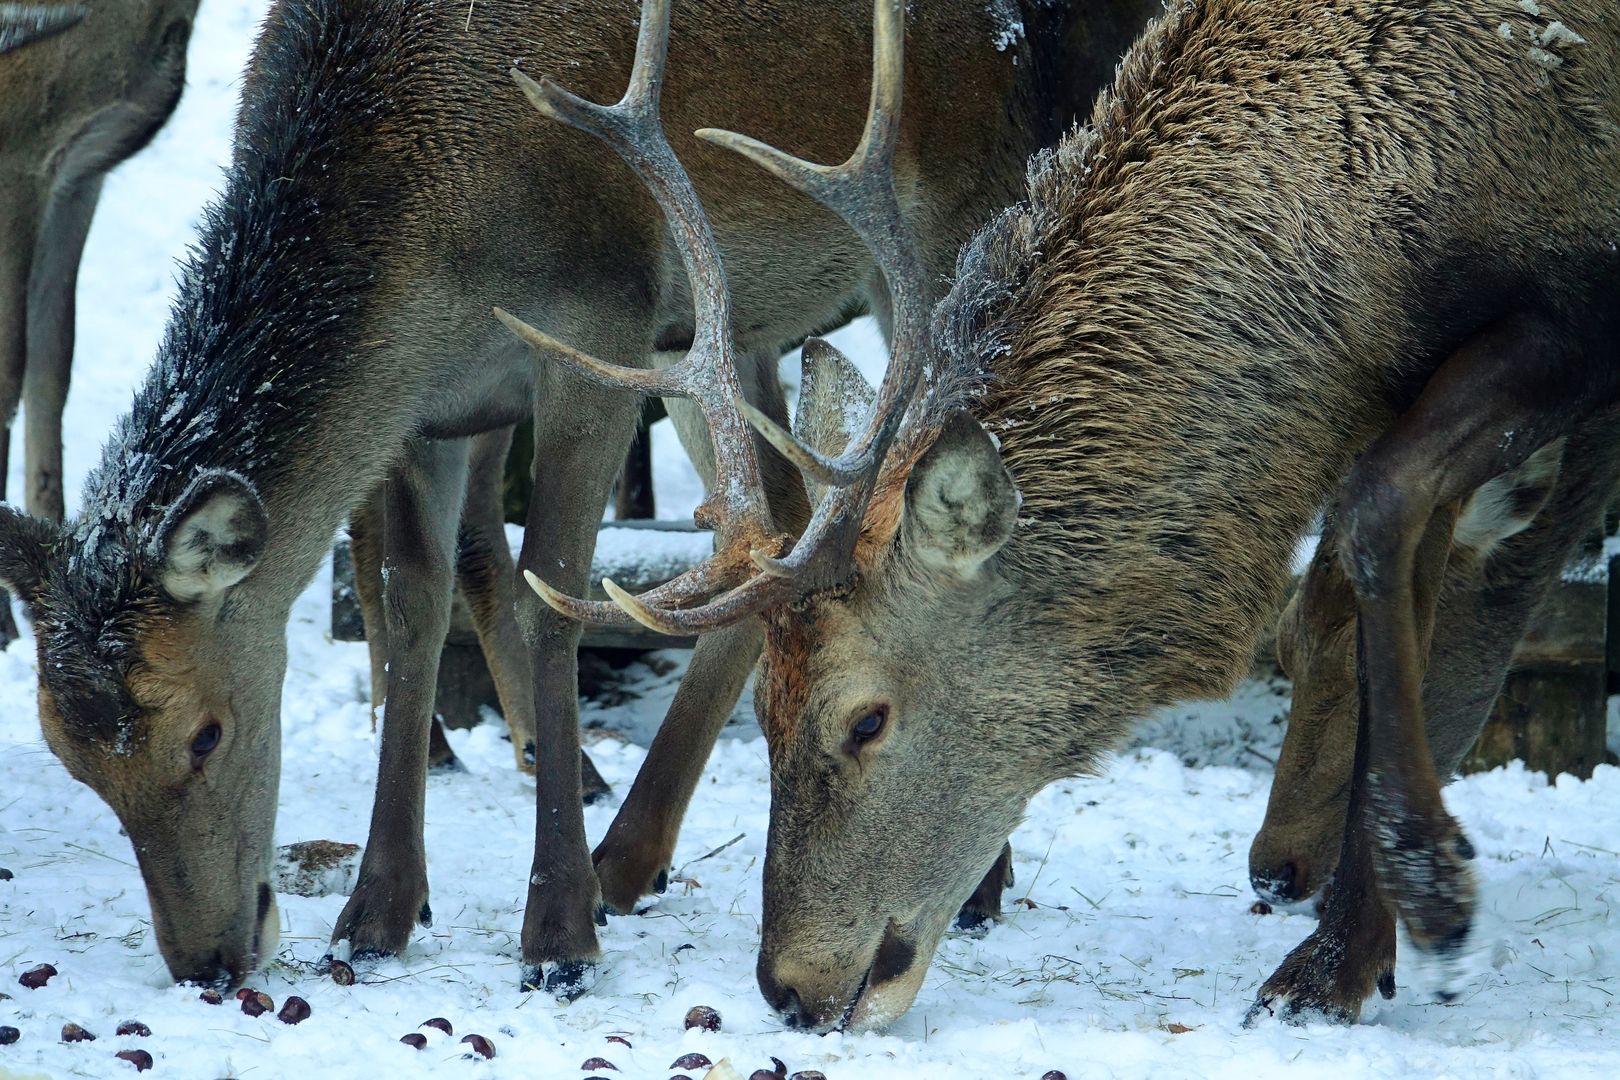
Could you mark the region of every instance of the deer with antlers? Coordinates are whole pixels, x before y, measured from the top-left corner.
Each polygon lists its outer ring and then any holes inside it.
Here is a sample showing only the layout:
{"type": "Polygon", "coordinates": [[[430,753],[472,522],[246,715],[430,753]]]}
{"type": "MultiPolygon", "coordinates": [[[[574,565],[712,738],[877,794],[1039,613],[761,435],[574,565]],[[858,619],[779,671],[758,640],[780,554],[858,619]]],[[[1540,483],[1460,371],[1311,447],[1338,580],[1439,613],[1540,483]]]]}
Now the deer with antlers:
{"type": "MultiPolygon", "coordinates": [[[[1620,478],[1620,14],[1604,0],[1334,0],[1205,0],[1175,7],[1136,42],[1085,129],[1032,161],[1026,201],[995,220],[962,252],[952,289],[928,323],[923,284],[887,190],[863,157],[832,173],[730,135],[714,137],[841,210],[876,251],[895,301],[894,355],[866,427],[850,436],[843,417],[857,377],[823,346],[808,346],[797,439],[751,411],[749,421],[802,470],[819,500],[811,523],[786,550],[755,489],[717,506],[727,541],[715,562],[646,596],[608,589],[624,614],[668,632],[714,631],[757,613],[768,627],[755,701],[769,742],[773,791],[758,975],[763,994],[795,1026],[877,1026],[909,1008],[951,914],[995,859],[1030,798],[1048,782],[1091,769],[1133,719],[1157,705],[1230,693],[1286,586],[1294,544],[1321,507],[1334,506],[1335,531],[1307,589],[1300,633],[1323,656],[1347,655],[1342,623],[1311,613],[1335,588],[1352,610],[1358,725],[1342,857],[1321,924],[1266,983],[1250,1016],[1354,1018],[1373,989],[1392,989],[1396,919],[1454,993],[1477,901],[1466,838],[1441,804],[1436,766],[1483,717],[1452,695],[1436,739],[1425,731],[1426,670],[1454,663],[1460,627],[1483,625],[1508,645],[1620,478]],[[1436,600],[1453,543],[1484,564],[1462,595],[1436,600]]],[[[591,378],[644,390],[664,385],[554,347],[591,378]]],[[[1496,686],[1506,651],[1437,678],[1496,686]]],[[[580,619],[614,615],[537,581],[547,603],[580,619]]],[[[747,433],[716,426],[740,458],[747,433]]],[[[877,143],[894,117],[875,107],[877,143]]]]}
{"type": "MultiPolygon", "coordinates": [[[[732,464],[750,429],[730,401],[737,392],[785,422],[773,366],[783,347],[868,307],[892,321],[878,264],[823,208],[685,133],[720,120],[772,135],[811,156],[835,159],[857,141],[871,23],[866,0],[758,6],[707,2],[649,4],[638,40],[615,3],[286,0],[272,10],[248,71],[227,189],[207,215],[153,370],[87,484],[83,510],[66,528],[0,507],[0,576],[22,599],[37,633],[44,736],[69,770],[112,804],[136,849],[162,954],[176,978],[235,982],[275,948],[277,918],[270,877],[287,615],[341,526],[367,499],[379,499],[388,659],[378,787],[358,885],[333,929],[334,948],[396,952],[430,913],[422,821],[434,674],[449,615],[457,521],[475,438],[535,415],[536,482],[519,565],[570,592],[583,590],[602,508],[635,426],[637,403],[548,362],[489,315],[496,302],[555,337],[649,370],[646,388],[699,391],[721,451],[713,456],[700,414],[686,407],[687,444],[715,481],[704,517],[723,526],[722,559],[748,561],[736,538],[779,553],[809,515],[798,474],[773,453],[732,464]],[[597,141],[537,116],[506,75],[514,61],[523,69],[573,72],[582,93],[608,99],[634,69],[632,97],[599,121],[649,146],[655,198],[597,141]],[[659,133],[658,92],[692,179],[667,225],[654,205],[686,185],[659,133]],[[752,90],[761,71],[779,72],[781,97],[752,90]],[[734,350],[715,351],[733,314],[734,350]],[[693,187],[716,209],[704,225],[693,187]]],[[[1027,154],[1056,138],[1097,87],[1157,0],[1083,6],[1020,2],[1021,35],[978,0],[921,5],[912,21],[911,108],[885,148],[923,272],[942,282],[967,231],[1014,197],[1027,154]]],[[[755,619],[704,639],[662,731],[594,862],[582,826],[574,623],[523,589],[516,618],[528,640],[538,745],[536,843],[522,931],[523,982],[575,993],[598,955],[594,921],[655,887],[711,743],[757,657],[765,631],[755,619]]],[[[528,84],[531,94],[590,124],[599,114],[528,84]]],[[[895,25],[878,40],[899,73],[895,25]]],[[[914,327],[923,300],[911,295],[903,322],[914,327]]]]}

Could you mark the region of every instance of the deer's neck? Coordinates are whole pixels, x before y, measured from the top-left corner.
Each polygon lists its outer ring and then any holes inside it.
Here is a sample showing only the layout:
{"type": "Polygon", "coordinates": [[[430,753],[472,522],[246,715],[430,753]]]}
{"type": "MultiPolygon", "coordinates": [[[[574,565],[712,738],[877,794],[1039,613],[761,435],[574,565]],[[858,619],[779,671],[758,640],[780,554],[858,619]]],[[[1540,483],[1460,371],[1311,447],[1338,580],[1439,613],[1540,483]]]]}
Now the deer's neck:
{"type": "Polygon", "coordinates": [[[384,282],[401,278],[380,246],[398,227],[393,189],[356,169],[356,115],[386,119],[355,67],[392,54],[382,39],[414,32],[403,14],[357,30],[331,11],[288,9],[260,42],[246,86],[235,151],[224,194],[206,214],[154,365],[89,478],[78,526],[80,541],[139,543],[202,468],[235,470],[253,485],[268,510],[272,535],[252,588],[288,602],[312,576],[333,535],[399,452],[433,373],[423,364],[401,363],[383,313],[398,305],[384,282]]]}

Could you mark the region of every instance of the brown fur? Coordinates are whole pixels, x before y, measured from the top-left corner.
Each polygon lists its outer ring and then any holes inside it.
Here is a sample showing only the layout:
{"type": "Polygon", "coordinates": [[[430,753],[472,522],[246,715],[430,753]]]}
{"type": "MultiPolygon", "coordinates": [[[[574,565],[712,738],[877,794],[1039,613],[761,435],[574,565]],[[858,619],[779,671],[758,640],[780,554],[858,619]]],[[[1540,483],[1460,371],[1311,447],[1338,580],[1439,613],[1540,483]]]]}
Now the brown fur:
{"type": "Polygon", "coordinates": [[[1542,17],[1494,0],[1338,0],[1322,4],[1212,0],[1179,6],[1139,40],[1085,131],[1033,163],[1028,203],[1009,212],[963,253],[952,295],[939,310],[936,379],[917,414],[844,595],[807,597],[798,611],[774,613],[758,702],[772,745],[774,796],[760,971],[765,995],[800,1023],[879,1022],[905,1009],[916,980],[859,988],[898,919],[920,958],[930,956],[951,909],[979,878],[1030,795],[1051,780],[1089,768],[1138,714],[1178,699],[1226,695],[1246,668],[1263,624],[1279,606],[1295,542],[1363,452],[1461,348],[1510,311],[1544,318],[1591,354],[1587,396],[1567,406],[1571,424],[1595,414],[1620,378],[1620,255],[1620,16],[1599,0],[1542,3],[1542,17]],[[917,554],[945,539],[915,532],[894,493],[929,461],[966,470],[986,451],[934,440],[959,405],[1000,439],[999,457],[1023,496],[1013,538],[970,573],[927,571],[917,554]],[[875,703],[892,708],[885,738],[851,755],[843,732],[875,703]],[[1544,36],[1558,18],[1586,37],[1583,45],[1544,36]]]}
{"type": "MultiPolygon", "coordinates": [[[[636,26],[623,5],[441,0],[288,0],[273,8],[247,74],[228,192],[207,217],[154,373],[115,433],[70,531],[0,513],[0,575],[29,597],[36,624],[105,694],[67,718],[68,737],[94,746],[127,677],[100,631],[132,602],[212,624],[193,639],[209,675],[234,687],[225,738],[202,767],[180,774],[130,838],[151,850],[187,851],[187,816],[208,811],[207,832],[242,841],[228,859],[209,850],[180,877],[148,872],[156,920],[181,929],[159,939],[175,976],[238,981],[255,962],[252,886],[267,879],[287,612],[343,521],[380,485],[389,667],[378,790],[360,880],[333,933],[360,951],[397,951],[430,908],[421,827],[434,668],[448,621],[459,506],[472,453],[467,439],[536,413],[536,483],[520,564],[574,595],[583,591],[602,506],[634,428],[637,404],[582,381],[518,343],[489,313],[495,303],[578,347],[630,364],[654,364],[687,346],[692,307],[668,231],[644,189],[608,150],[537,115],[509,80],[508,66],[558,78],[590,99],[615,100],[629,71],[636,26]],[[208,524],[206,480],[255,527],[227,530],[197,579],[202,606],[181,604],[163,586],[178,555],[175,530],[208,524]],[[184,926],[166,912],[183,903],[247,914],[184,926]],[[232,793],[218,806],[189,792],[232,793]]],[[[871,15],[867,0],[812,4],[678,4],[662,115],[671,140],[709,204],[734,293],[738,347],[755,362],[886,300],[869,254],[830,214],[690,132],[713,123],[738,128],[816,160],[840,160],[855,142],[867,92],[871,15]]],[[[919,5],[910,23],[908,81],[897,181],[928,271],[941,280],[967,230],[1013,196],[1026,154],[1059,134],[1109,68],[1113,54],[1157,0],[1107,2],[1092,21],[1079,9],[1032,2],[1023,11],[1029,37],[1006,53],[992,46],[998,26],[979,0],[919,5]]],[[[580,798],[574,650],[579,631],[525,593],[516,603],[533,665],[539,813],[522,944],[526,983],[547,963],[555,986],[571,990],[595,954],[598,875],[585,844],[580,798]]],[[[684,797],[757,649],[757,637],[706,643],[677,705],[684,797]]],[[[174,763],[154,746],[123,768],[85,776],[123,814],[134,775],[169,776],[174,763]]],[[[621,872],[616,904],[655,880],[644,855],[621,872]]],[[[173,740],[196,729],[196,714],[186,707],[149,718],[173,740]]],[[[641,809],[679,819],[681,790],[651,795],[641,809]]]]}

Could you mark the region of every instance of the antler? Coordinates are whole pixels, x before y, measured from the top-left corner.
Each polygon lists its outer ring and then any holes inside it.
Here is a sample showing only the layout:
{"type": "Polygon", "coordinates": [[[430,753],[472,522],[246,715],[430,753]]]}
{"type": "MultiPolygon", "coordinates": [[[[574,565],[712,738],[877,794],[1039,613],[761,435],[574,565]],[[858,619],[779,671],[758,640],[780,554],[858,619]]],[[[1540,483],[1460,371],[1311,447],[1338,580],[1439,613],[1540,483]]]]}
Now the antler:
{"type": "MultiPolygon", "coordinates": [[[[616,106],[593,105],[548,82],[536,83],[515,70],[512,74],[541,113],[594,135],[614,148],[647,184],[667,216],[692,284],[696,322],[693,345],[685,361],[662,371],[623,367],[589,357],[498,309],[495,313],[521,338],[553,354],[593,381],[650,394],[692,396],[706,415],[716,448],[718,483],[699,512],[715,519],[720,537],[715,556],[670,582],[637,597],[604,580],[613,605],[568,598],[525,571],[529,584],[555,609],[576,619],[622,624],[625,615],[664,634],[687,634],[716,629],[762,609],[796,589],[835,581],[852,549],[880,465],[918,381],[926,323],[920,267],[893,188],[892,163],[898,130],[903,62],[903,7],[900,0],[876,0],[874,76],[866,127],[856,152],[840,166],[813,165],[738,134],[705,128],[698,136],[743,154],[840,215],[871,248],[889,284],[895,325],[892,359],[867,428],[835,459],[809,448],[743,400],[736,374],[729,299],[717,246],[689,178],[669,147],[656,113],[667,53],[669,0],[645,0],[630,87],[616,106]],[[748,423],[815,482],[829,489],[791,555],[775,557],[785,539],[774,533],[748,423]]],[[[813,340],[806,350],[832,346],[813,340]]]]}
{"type": "Polygon", "coordinates": [[[86,9],[81,5],[0,3],[0,54],[6,53],[65,30],[80,21],[86,15],[86,9]]]}

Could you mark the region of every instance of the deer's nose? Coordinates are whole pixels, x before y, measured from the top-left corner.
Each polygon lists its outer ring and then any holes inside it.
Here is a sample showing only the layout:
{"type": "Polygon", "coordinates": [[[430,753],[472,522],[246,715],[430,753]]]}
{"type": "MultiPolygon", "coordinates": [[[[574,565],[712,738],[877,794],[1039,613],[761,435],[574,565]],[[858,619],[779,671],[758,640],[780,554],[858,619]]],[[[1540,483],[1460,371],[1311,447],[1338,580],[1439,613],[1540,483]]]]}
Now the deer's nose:
{"type": "Polygon", "coordinates": [[[1284,863],[1274,871],[1254,875],[1250,881],[1257,894],[1268,901],[1279,902],[1294,902],[1304,898],[1300,885],[1301,877],[1294,861],[1284,863]]]}
{"type": "Polygon", "coordinates": [[[794,988],[782,982],[776,977],[767,961],[762,956],[757,966],[757,978],[762,994],[766,1001],[782,1018],[788,1027],[800,1029],[816,1027],[815,1017],[804,1006],[799,994],[794,988]]]}

